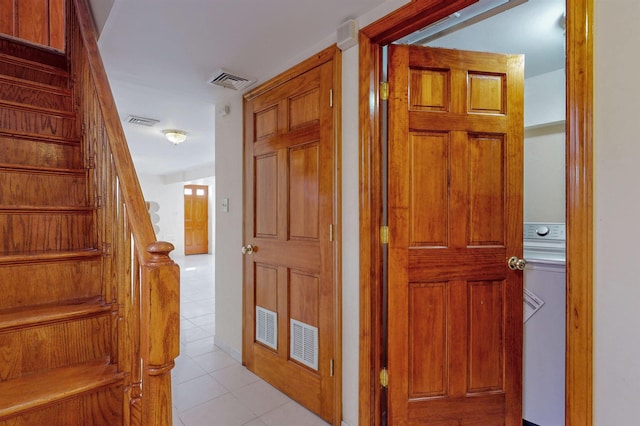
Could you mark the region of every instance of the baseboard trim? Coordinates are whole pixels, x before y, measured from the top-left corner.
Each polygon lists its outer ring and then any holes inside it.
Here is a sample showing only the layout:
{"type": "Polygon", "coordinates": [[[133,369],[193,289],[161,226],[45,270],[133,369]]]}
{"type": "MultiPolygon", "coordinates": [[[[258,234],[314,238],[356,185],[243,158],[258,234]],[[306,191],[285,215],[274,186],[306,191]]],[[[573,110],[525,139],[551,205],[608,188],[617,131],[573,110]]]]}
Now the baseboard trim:
{"type": "Polygon", "coordinates": [[[532,422],[528,421],[524,419],[523,420],[523,426],[540,426],[532,422]]]}
{"type": "Polygon", "coordinates": [[[231,346],[227,344],[224,340],[220,339],[217,335],[214,335],[214,344],[221,350],[233,358],[240,363],[242,363],[242,356],[240,352],[231,346]]]}

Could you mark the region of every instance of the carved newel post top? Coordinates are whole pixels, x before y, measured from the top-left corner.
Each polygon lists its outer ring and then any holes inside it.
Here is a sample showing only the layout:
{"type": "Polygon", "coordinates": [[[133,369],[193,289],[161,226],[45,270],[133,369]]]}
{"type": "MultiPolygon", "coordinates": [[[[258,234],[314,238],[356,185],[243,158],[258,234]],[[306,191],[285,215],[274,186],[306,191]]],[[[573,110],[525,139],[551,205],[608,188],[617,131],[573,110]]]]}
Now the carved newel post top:
{"type": "Polygon", "coordinates": [[[152,243],[147,246],[147,252],[151,255],[151,259],[153,263],[171,263],[173,262],[169,256],[169,253],[175,249],[174,245],[171,243],[163,241],[157,241],[152,243]]]}

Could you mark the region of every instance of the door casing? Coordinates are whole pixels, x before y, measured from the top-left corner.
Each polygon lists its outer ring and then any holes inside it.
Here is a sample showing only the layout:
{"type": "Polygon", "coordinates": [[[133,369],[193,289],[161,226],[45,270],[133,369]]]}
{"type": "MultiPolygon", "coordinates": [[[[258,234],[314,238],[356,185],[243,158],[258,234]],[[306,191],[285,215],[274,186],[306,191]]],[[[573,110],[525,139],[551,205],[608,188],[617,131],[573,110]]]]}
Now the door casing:
{"type": "MultiPolygon", "coordinates": [[[[593,0],[566,0],[566,209],[567,241],[566,364],[565,424],[592,425],[593,372],[592,336],[593,298],[593,5],[593,0]]],[[[383,46],[449,15],[475,2],[471,0],[444,1],[414,0],[361,30],[359,37],[359,58],[360,194],[360,312],[359,425],[378,425],[381,421],[381,412],[379,374],[381,367],[382,334],[381,325],[382,285],[380,228],[382,205],[382,168],[381,164],[379,92],[381,71],[381,51],[383,46]]]]}

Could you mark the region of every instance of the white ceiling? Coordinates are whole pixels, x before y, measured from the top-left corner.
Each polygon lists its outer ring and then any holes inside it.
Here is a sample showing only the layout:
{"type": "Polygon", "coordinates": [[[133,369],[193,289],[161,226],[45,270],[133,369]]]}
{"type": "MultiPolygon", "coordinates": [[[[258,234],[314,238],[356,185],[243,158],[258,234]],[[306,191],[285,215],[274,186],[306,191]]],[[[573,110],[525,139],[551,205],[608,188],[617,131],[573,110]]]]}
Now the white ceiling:
{"type": "MultiPolygon", "coordinates": [[[[170,175],[194,169],[214,171],[214,131],[217,102],[219,110],[226,99],[237,92],[207,84],[207,78],[219,67],[262,81],[282,70],[282,66],[317,45],[319,49],[335,41],[335,29],[348,19],[358,17],[382,4],[383,0],[93,0],[94,15],[99,26],[104,22],[99,44],[121,118],[134,115],[158,119],[160,123],[150,128],[123,123],[136,168],[140,174],[170,175]],[[184,143],[175,147],[163,138],[162,129],[177,128],[189,132],[189,139],[184,143]]],[[[551,16],[556,20],[560,17],[564,0],[530,0],[525,4],[503,14],[506,19],[503,23],[482,22],[439,40],[437,45],[474,50],[486,50],[509,53],[527,53],[527,68],[539,63],[547,63],[541,68],[557,67],[559,51],[564,62],[564,39],[542,43],[539,35],[532,35],[530,28],[551,32],[551,16]],[[532,10],[516,13],[526,7],[537,10],[539,14],[532,15],[532,10]],[[545,12],[550,18],[541,18],[545,12]]]]}

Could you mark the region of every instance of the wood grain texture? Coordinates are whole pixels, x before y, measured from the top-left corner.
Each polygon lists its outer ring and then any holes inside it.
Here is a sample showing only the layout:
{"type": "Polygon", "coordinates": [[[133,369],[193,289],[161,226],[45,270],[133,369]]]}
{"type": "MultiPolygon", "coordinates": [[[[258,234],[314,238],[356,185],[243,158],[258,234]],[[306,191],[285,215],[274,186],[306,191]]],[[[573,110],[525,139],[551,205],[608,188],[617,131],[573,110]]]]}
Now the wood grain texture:
{"type": "Polygon", "coordinates": [[[88,258],[56,259],[55,266],[51,264],[52,260],[43,259],[35,256],[31,258],[24,257],[18,262],[0,267],[0,280],[3,284],[3,290],[0,294],[0,310],[35,305],[53,304],[61,301],[94,297],[101,294],[101,282],[94,278],[100,274],[101,268],[100,254],[95,251],[89,253],[93,256],[88,258]],[[15,281],[14,277],[20,277],[19,281],[15,281]]]}
{"type": "Polygon", "coordinates": [[[0,134],[0,158],[4,159],[1,163],[11,158],[11,166],[16,167],[21,166],[43,168],[68,170],[73,169],[77,170],[83,168],[83,162],[79,143],[60,141],[41,140],[29,138],[21,138],[0,134]]]}
{"type": "Polygon", "coordinates": [[[14,103],[27,105],[39,108],[50,110],[71,111],[71,95],[70,91],[63,91],[51,86],[38,85],[24,80],[5,78],[0,77],[0,91],[2,100],[14,103]]]}
{"type": "Polygon", "coordinates": [[[86,179],[83,171],[74,170],[70,171],[63,170],[59,171],[51,170],[38,171],[29,169],[25,170],[4,168],[0,167],[0,176],[3,182],[0,188],[0,206],[62,206],[85,207],[88,203],[86,191],[86,179]]]}
{"type": "Polygon", "coordinates": [[[382,421],[382,411],[387,409],[382,406],[382,389],[379,384],[379,373],[386,362],[382,357],[382,269],[383,246],[380,242],[380,226],[386,223],[382,217],[382,201],[380,128],[379,124],[380,114],[379,91],[381,59],[381,48],[361,31],[359,37],[359,152],[360,162],[359,166],[360,244],[360,326],[359,367],[359,425],[380,425],[382,421]]]}
{"type": "Polygon", "coordinates": [[[0,254],[9,254],[31,252],[48,252],[96,248],[97,241],[93,232],[93,213],[92,209],[81,211],[60,211],[43,209],[36,211],[24,211],[17,210],[9,211],[0,209],[0,231],[3,235],[3,239],[0,245],[0,254]]]}
{"type": "MultiPolygon", "coordinates": [[[[101,359],[73,366],[54,369],[40,376],[31,376],[8,382],[0,383],[0,421],[4,421],[21,413],[25,413],[30,422],[28,411],[37,409],[47,402],[56,402],[98,390],[101,388],[115,386],[122,380],[122,375],[118,374],[115,366],[111,365],[104,359],[101,359]]],[[[81,416],[58,409],[53,412],[61,412],[66,422],[70,415],[72,419],[79,418],[85,420],[78,423],[57,423],[60,424],[107,424],[103,423],[94,423],[91,419],[92,414],[96,416],[97,422],[102,417],[97,414],[107,408],[113,409],[115,404],[103,406],[94,402],[87,407],[78,406],[81,416]]],[[[39,424],[50,424],[50,422],[40,423],[45,418],[36,415],[35,419],[39,419],[39,424]]]]}
{"type": "Polygon", "coordinates": [[[23,41],[59,50],[64,50],[65,34],[64,20],[65,16],[65,0],[1,0],[0,5],[0,33],[17,38],[23,41]]]}
{"type": "Polygon", "coordinates": [[[593,0],[567,0],[567,69],[567,107],[566,181],[567,263],[567,288],[566,325],[567,334],[566,373],[566,424],[591,426],[593,422],[593,248],[593,90],[594,83],[593,70],[593,19],[594,11],[593,0]]]}
{"type": "Polygon", "coordinates": [[[332,46],[245,95],[245,144],[244,149],[245,167],[244,244],[256,245],[259,249],[244,259],[243,362],[252,370],[334,425],[340,423],[340,320],[339,261],[337,244],[329,239],[329,226],[338,223],[339,188],[337,127],[339,122],[338,109],[330,106],[331,89],[334,97],[334,105],[338,105],[339,73],[339,53],[332,46]],[[264,267],[275,271],[278,321],[278,351],[273,351],[255,342],[255,316],[256,296],[269,301],[262,288],[256,293],[256,267],[264,267]],[[297,363],[289,357],[289,320],[294,317],[318,327],[319,354],[317,371],[297,363]],[[336,375],[329,374],[332,361],[336,375]],[[294,382],[285,378],[293,376],[299,378],[294,382]]]}

